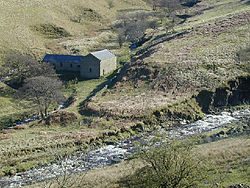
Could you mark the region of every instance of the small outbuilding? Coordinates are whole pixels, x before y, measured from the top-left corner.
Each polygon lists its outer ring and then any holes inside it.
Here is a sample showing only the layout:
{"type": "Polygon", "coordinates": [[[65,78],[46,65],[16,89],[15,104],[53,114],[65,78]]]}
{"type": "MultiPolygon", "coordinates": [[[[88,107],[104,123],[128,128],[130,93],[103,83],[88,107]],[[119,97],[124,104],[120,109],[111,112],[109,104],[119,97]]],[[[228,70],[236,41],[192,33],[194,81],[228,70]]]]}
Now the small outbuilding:
{"type": "Polygon", "coordinates": [[[98,51],[91,53],[86,56],[61,55],[53,54],[46,54],[43,60],[41,61],[49,63],[58,71],[67,71],[80,72],[80,76],[84,78],[98,78],[107,74],[111,72],[116,69],[116,65],[117,57],[112,53],[108,50],[107,49],[99,51],[98,51]]]}

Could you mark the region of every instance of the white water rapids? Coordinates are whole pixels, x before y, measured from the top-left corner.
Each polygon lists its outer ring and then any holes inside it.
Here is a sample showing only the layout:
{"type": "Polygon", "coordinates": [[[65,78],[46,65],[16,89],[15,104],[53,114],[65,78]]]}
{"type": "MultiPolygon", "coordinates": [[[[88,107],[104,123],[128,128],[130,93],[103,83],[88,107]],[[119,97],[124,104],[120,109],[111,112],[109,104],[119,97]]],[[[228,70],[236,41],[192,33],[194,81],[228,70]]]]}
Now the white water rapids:
{"type": "MultiPolygon", "coordinates": [[[[137,149],[133,145],[133,141],[139,139],[135,138],[131,138],[126,140],[120,141],[114,145],[108,145],[83,153],[82,154],[65,159],[59,164],[53,164],[43,167],[36,168],[25,172],[17,173],[16,175],[9,177],[4,177],[0,178],[0,187],[6,188],[15,187],[20,187],[25,184],[30,184],[54,178],[63,174],[66,170],[68,174],[83,172],[93,168],[98,168],[115,163],[119,162],[127,157],[137,149]]],[[[210,131],[217,129],[228,124],[240,121],[245,118],[250,118],[250,109],[244,109],[231,113],[227,112],[223,112],[217,115],[207,115],[202,119],[190,124],[186,124],[179,127],[173,128],[165,132],[168,136],[170,138],[182,137],[210,131]]],[[[149,137],[149,135],[144,137],[149,137]]]]}

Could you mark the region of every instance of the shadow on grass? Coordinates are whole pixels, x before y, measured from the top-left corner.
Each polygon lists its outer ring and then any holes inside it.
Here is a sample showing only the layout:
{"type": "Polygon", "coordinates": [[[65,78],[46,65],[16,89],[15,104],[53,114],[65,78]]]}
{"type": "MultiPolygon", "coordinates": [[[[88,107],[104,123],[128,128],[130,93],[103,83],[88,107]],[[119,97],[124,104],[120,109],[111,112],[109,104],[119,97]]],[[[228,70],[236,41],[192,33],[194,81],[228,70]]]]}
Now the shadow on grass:
{"type": "Polygon", "coordinates": [[[116,69],[115,71],[106,77],[107,80],[98,85],[90,94],[86,99],[79,104],[78,110],[81,115],[90,116],[99,116],[99,113],[95,111],[86,108],[87,101],[88,102],[99,92],[104,89],[109,88],[113,86],[118,75],[120,73],[120,69],[116,69]]]}
{"type": "Polygon", "coordinates": [[[173,40],[179,38],[183,37],[184,35],[190,33],[187,31],[185,31],[171,36],[168,36],[168,34],[164,34],[156,36],[152,41],[156,41],[154,42],[152,42],[152,44],[143,49],[137,51],[135,55],[138,56],[140,56],[135,59],[135,60],[140,59],[144,59],[142,58],[148,57],[153,54],[156,50],[157,49],[150,49],[156,46],[165,42],[173,40]]]}
{"type": "Polygon", "coordinates": [[[136,9],[131,8],[129,9],[123,9],[117,10],[117,12],[124,13],[130,12],[141,11],[149,11],[147,9],[137,8],[138,9],[134,8],[136,9]]]}

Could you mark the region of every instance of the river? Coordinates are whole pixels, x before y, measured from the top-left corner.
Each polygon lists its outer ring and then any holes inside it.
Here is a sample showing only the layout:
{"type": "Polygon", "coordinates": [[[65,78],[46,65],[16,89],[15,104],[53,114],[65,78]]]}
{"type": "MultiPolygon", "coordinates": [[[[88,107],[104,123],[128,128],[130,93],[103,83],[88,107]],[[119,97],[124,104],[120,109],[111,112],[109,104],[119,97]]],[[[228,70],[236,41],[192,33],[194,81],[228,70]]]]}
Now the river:
{"type": "MultiPolygon", "coordinates": [[[[143,137],[132,137],[128,139],[119,142],[114,145],[108,145],[86,152],[84,152],[76,156],[66,158],[59,164],[55,163],[47,166],[36,168],[30,170],[25,172],[17,173],[16,175],[9,177],[4,177],[0,178],[0,187],[4,188],[21,187],[22,185],[35,183],[51,179],[64,174],[66,169],[67,174],[78,173],[89,170],[95,168],[99,168],[119,162],[125,159],[136,150],[133,144],[134,141],[138,141],[140,139],[150,139],[150,137],[153,137],[153,133],[143,133],[143,137]]],[[[242,119],[250,117],[250,109],[245,109],[232,112],[222,112],[218,114],[214,115],[207,115],[202,119],[190,124],[183,124],[180,126],[168,130],[161,129],[157,131],[164,134],[170,139],[181,138],[218,129],[219,128],[231,123],[242,121],[242,119]]]]}

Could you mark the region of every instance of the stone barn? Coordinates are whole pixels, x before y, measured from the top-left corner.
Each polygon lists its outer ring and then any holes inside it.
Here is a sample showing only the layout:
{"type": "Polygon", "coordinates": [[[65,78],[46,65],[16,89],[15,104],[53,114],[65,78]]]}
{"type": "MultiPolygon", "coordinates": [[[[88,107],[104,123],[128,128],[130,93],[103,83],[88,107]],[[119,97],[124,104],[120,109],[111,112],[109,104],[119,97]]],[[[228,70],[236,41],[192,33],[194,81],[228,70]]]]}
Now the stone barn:
{"type": "Polygon", "coordinates": [[[104,75],[111,72],[116,69],[116,56],[109,51],[107,50],[101,50],[103,51],[99,51],[88,54],[83,60],[83,63],[81,67],[80,73],[81,77],[92,78],[96,78],[104,75]]]}
{"type": "Polygon", "coordinates": [[[51,64],[55,69],[55,70],[60,71],[80,71],[80,69],[84,56],[80,56],[64,55],[50,54],[46,54],[42,62],[46,62],[51,64]]]}
{"type": "Polygon", "coordinates": [[[51,64],[58,71],[67,71],[80,72],[80,76],[84,78],[98,78],[107,74],[111,72],[116,69],[116,63],[117,59],[115,55],[109,51],[105,49],[106,50],[98,51],[89,54],[86,56],[61,55],[51,54],[46,54],[42,62],[46,62],[51,64]]]}

